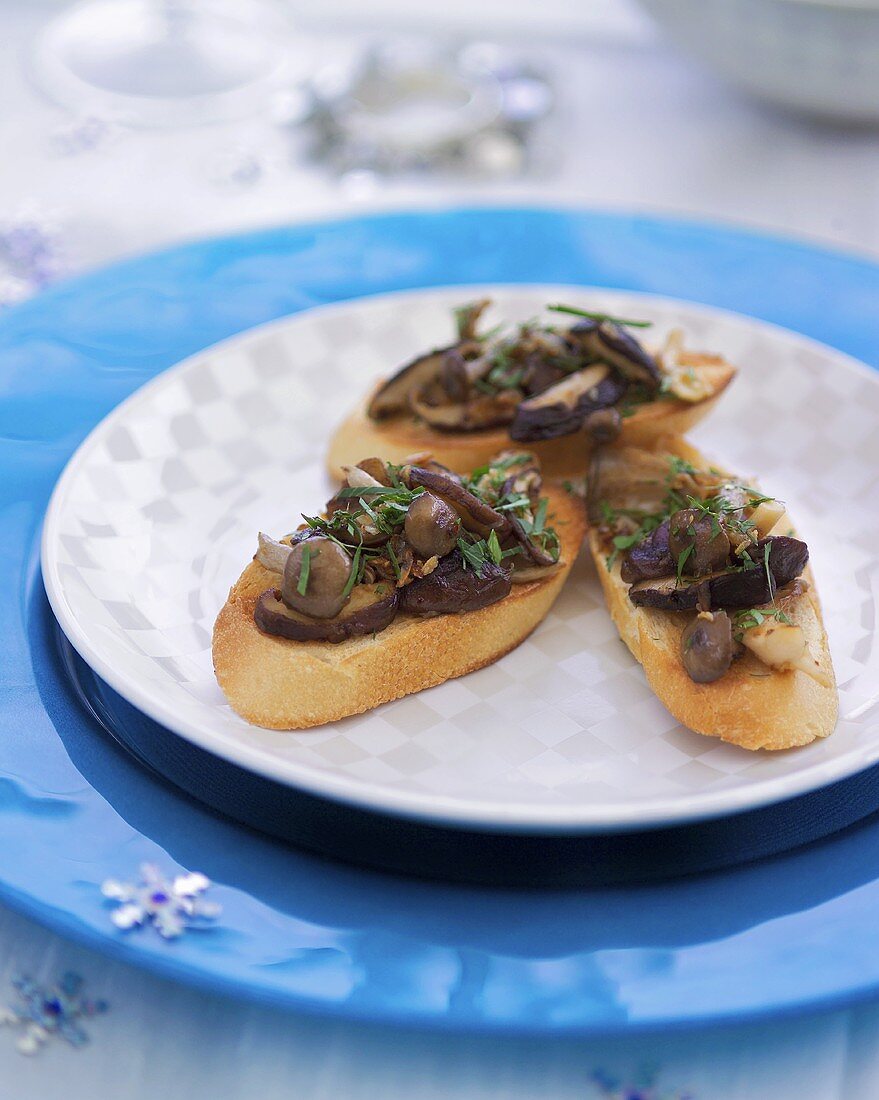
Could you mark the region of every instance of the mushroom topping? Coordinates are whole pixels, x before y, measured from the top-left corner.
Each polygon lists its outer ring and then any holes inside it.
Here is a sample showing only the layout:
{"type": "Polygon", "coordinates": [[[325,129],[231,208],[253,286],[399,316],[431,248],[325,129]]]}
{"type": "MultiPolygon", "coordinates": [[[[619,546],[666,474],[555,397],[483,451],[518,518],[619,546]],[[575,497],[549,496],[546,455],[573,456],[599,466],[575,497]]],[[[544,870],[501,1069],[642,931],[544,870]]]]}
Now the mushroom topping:
{"type": "Polygon", "coordinates": [[[510,568],[506,565],[497,565],[492,562],[485,562],[479,571],[471,568],[465,568],[463,556],[459,550],[455,550],[440,561],[435,569],[427,576],[414,581],[402,591],[402,606],[404,610],[419,615],[433,615],[477,610],[494,603],[509,594],[511,587],[510,568]]]}
{"type": "Polygon", "coordinates": [[[669,522],[666,520],[628,551],[621,563],[621,579],[629,584],[648,579],[666,577],[674,573],[675,563],[669,547],[669,522]]]}
{"type": "Polygon", "coordinates": [[[779,589],[800,575],[808,562],[808,549],[805,543],[787,536],[771,536],[755,544],[751,553],[752,561],[748,566],[714,574],[690,584],[682,584],[673,576],[658,580],[639,581],[630,588],[629,597],[635,605],[671,611],[693,610],[698,607],[711,610],[726,608],[748,608],[770,603],[779,589]]]}
{"type": "Polygon", "coordinates": [[[353,587],[349,602],[341,613],[332,618],[315,618],[289,607],[283,600],[279,591],[271,589],[260,595],[255,608],[254,617],[257,627],[265,633],[298,641],[321,641],[337,643],[354,636],[378,633],[390,625],[399,608],[399,591],[386,583],[373,584],[360,584],[353,587]]]}
{"type": "Polygon", "coordinates": [[[410,490],[421,486],[447,503],[459,516],[465,528],[485,538],[494,529],[499,536],[506,534],[511,528],[511,522],[507,517],[493,509],[447,474],[417,466],[411,466],[402,468],[401,475],[410,490]]]}
{"type": "Polygon", "coordinates": [[[515,557],[523,559],[523,563],[528,563],[544,567],[554,565],[557,560],[557,554],[553,555],[536,541],[531,538],[518,518],[514,517],[512,521],[512,535],[516,543],[523,551],[515,557]]]}
{"type": "Polygon", "coordinates": [[[643,385],[651,392],[658,390],[662,377],[657,361],[623,327],[609,320],[584,320],[571,327],[567,335],[593,357],[611,365],[627,380],[643,385]]]}
{"type": "Polygon", "coordinates": [[[696,576],[702,576],[722,568],[728,561],[731,541],[716,515],[706,514],[693,508],[678,510],[670,517],[668,531],[668,548],[677,565],[678,573],[686,572],[696,576]]]}
{"type": "Polygon", "coordinates": [[[375,391],[367,407],[368,414],[372,419],[381,420],[407,411],[409,407],[410,395],[432,381],[438,376],[445,355],[450,351],[455,350],[453,346],[430,352],[415,359],[401,368],[375,391]]]}
{"type": "Polygon", "coordinates": [[[443,500],[430,492],[425,492],[414,498],[408,508],[404,525],[405,536],[415,553],[424,559],[445,556],[455,547],[461,526],[461,521],[457,513],[443,500]]]}
{"type": "Polygon", "coordinates": [[[510,389],[493,394],[481,393],[468,400],[454,403],[434,402],[432,388],[425,391],[416,391],[411,395],[410,404],[412,411],[431,426],[444,431],[474,431],[507,424],[514,420],[519,399],[518,393],[510,389]]]}
{"type": "Polygon", "coordinates": [[[510,429],[511,438],[518,441],[530,441],[550,439],[574,433],[580,429],[586,416],[596,410],[613,405],[623,396],[626,386],[624,381],[612,373],[606,364],[596,364],[574,373],[537,396],[522,402],[519,406],[510,429]]]}
{"type": "Polygon", "coordinates": [[[612,443],[620,436],[622,428],[622,418],[618,410],[613,407],[596,410],[588,414],[584,421],[584,429],[594,444],[601,445],[612,443]]]}
{"type": "Polygon", "coordinates": [[[281,588],[281,598],[289,608],[314,618],[331,619],[338,615],[347,601],[351,588],[350,579],[353,563],[347,552],[331,538],[315,537],[299,543],[292,549],[285,566],[281,588]]]}
{"type": "Polygon", "coordinates": [[[491,304],[491,298],[484,298],[457,308],[454,311],[459,340],[464,341],[474,341],[479,339],[477,332],[477,325],[482,315],[491,304]]]}
{"type": "Polygon", "coordinates": [[[442,387],[451,402],[460,403],[466,401],[470,388],[470,376],[467,369],[467,362],[459,349],[454,349],[445,355],[441,366],[439,380],[442,387]]]}
{"type": "Polygon", "coordinates": [[[702,612],[684,629],[681,640],[681,653],[684,666],[691,679],[697,683],[709,683],[718,679],[728,671],[733,659],[733,641],[731,621],[724,610],[713,612],[702,612]]]}

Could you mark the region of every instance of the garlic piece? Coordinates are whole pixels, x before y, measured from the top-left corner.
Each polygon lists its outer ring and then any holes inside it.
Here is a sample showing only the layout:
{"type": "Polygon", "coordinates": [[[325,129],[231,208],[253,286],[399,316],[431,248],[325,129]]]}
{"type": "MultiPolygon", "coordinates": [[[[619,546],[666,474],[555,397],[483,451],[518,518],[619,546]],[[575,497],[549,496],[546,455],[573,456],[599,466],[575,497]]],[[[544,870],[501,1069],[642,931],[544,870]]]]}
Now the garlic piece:
{"type": "Polygon", "coordinates": [[[287,559],[292,551],[292,547],[286,543],[280,542],[259,531],[258,538],[258,549],[255,557],[268,571],[284,574],[287,559]]]}
{"type": "Polygon", "coordinates": [[[764,538],[781,523],[786,514],[786,509],[782,502],[774,500],[759,503],[750,514],[750,519],[754,523],[758,537],[764,538]]]}
{"type": "Polygon", "coordinates": [[[741,641],[757,658],[770,667],[780,670],[799,670],[810,676],[823,686],[828,687],[832,686],[832,680],[820,667],[808,648],[803,630],[798,625],[784,624],[773,620],[765,622],[744,632],[741,641]]]}
{"type": "Polygon", "coordinates": [[[381,487],[381,483],[364,470],[357,466],[351,465],[343,465],[342,470],[349,487],[356,488],[364,488],[377,486],[381,487]]]}

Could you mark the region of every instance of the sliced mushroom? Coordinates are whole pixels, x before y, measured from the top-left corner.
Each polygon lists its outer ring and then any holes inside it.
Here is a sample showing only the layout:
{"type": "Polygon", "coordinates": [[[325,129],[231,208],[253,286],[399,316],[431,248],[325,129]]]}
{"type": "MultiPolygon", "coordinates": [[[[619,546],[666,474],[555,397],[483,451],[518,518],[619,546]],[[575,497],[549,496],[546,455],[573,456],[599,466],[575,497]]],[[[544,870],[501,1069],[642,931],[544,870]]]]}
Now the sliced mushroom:
{"type": "Polygon", "coordinates": [[[410,395],[438,377],[445,355],[457,346],[453,346],[434,350],[413,360],[401,368],[375,391],[367,407],[368,414],[372,419],[380,420],[409,411],[410,395]]]}
{"type": "MultiPolygon", "coordinates": [[[[591,499],[604,502],[614,509],[655,513],[663,508],[669,485],[670,468],[668,458],[639,448],[628,447],[608,448],[602,455],[600,464],[593,463],[588,480],[588,494],[591,499]]],[[[692,492],[696,487],[690,479],[681,487],[692,492]]]]}
{"type": "Polygon", "coordinates": [[[771,602],[776,591],[800,575],[808,562],[808,546],[799,540],[785,536],[771,536],[755,544],[753,555],[756,564],[751,568],[723,572],[683,585],[673,575],[663,579],[639,581],[630,588],[629,597],[635,605],[671,611],[693,610],[699,607],[709,609],[757,607],[771,602]],[[766,545],[770,545],[768,575],[764,560],[766,545]]]}
{"type": "Polygon", "coordinates": [[[548,355],[544,353],[534,352],[527,356],[523,365],[521,388],[529,397],[538,395],[565,379],[570,372],[561,366],[557,355],[548,355]]]}
{"type": "Polygon", "coordinates": [[[416,466],[429,471],[440,474],[462,486],[464,479],[458,474],[447,467],[433,460],[431,452],[418,452],[404,458],[400,466],[407,467],[416,466]]]}
{"type": "Polygon", "coordinates": [[[520,395],[514,390],[505,390],[490,394],[480,393],[466,401],[434,404],[425,399],[424,392],[415,390],[411,396],[410,405],[413,412],[431,426],[443,431],[475,431],[511,423],[515,417],[520,395]]]}
{"type": "Polygon", "coordinates": [[[482,315],[491,304],[491,298],[484,298],[458,308],[454,310],[457,326],[459,339],[471,341],[479,339],[477,332],[477,325],[482,315]]]}
{"type": "Polygon", "coordinates": [[[439,382],[448,398],[453,403],[461,403],[467,400],[471,386],[471,381],[467,366],[467,362],[459,349],[454,349],[445,355],[440,369],[439,382]]]}
{"type": "Polygon", "coordinates": [[[403,467],[401,476],[410,489],[422,487],[443,500],[458,514],[464,527],[484,538],[493,530],[497,531],[499,537],[510,531],[512,523],[508,517],[496,511],[447,474],[417,466],[403,467]]]}
{"type": "Polygon", "coordinates": [[[332,619],[338,615],[347,601],[346,589],[353,566],[352,557],[337,543],[327,537],[314,537],[294,546],[286,561],[281,588],[282,599],[288,607],[305,615],[321,619],[332,619]]]}
{"type": "Polygon", "coordinates": [[[404,524],[405,537],[415,552],[423,559],[445,556],[455,547],[461,526],[461,519],[451,506],[429,491],[414,497],[408,508],[404,524]]]}
{"type": "Polygon", "coordinates": [[[353,636],[377,633],[387,628],[393,620],[399,608],[399,591],[386,583],[354,585],[350,600],[342,613],[333,618],[325,619],[314,618],[289,607],[284,603],[278,590],[270,589],[260,596],[255,607],[254,618],[257,627],[265,633],[297,641],[320,641],[339,643],[353,636]]]}
{"type": "Polygon", "coordinates": [[[596,445],[605,445],[613,442],[621,435],[622,425],[622,418],[618,410],[613,406],[593,411],[586,416],[583,425],[587,435],[596,445]]]}
{"type": "Polygon", "coordinates": [[[668,548],[675,561],[680,563],[681,571],[696,576],[703,576],[723,568],[728,562],[730,551],[730,540],[717,516],[705,515],[692,508],[678,510],[670,517],[668,531],[668,548]]]}
{"type": "Polygon", "coordinates": [[[684,630],[681,639],[681,655],[684,666],[691,679],[697,683],[708,683],[716,681],[727,672],[732,662],[734,649],[731,622],[725,611],[701,612],[684,630]]]}
{"type": "Polygon", "coordinates": [[[661,525],[630,549],[622,560],[620,576],[623,581],[630,584],[643,580],[666,577],[674,573],[675,563],[669,547],[669,523],[665,520],[661,525]]]}
{"type": "Polygon", "coordinates": [[[414,581],[402,591],[402,609],[416,615],[432,615],[473,611],[490,605],[505,597],[511,590],[510,566],[504,565],[500,566],[490,562],[485,563],[480,574],[471,568],[465,568],[463,557],[458,549],[440,560],[436,568],[427,576],[414,581]]]}
{"type": "Polygon", "coordinates": [[[522,554],[516,557],[542,567],[547,567],[556,563],[557,559],[540,545],[529,537],[520,521],[517,517],[512,517],[512,535],[515,542],[522,550],[522,554]]]}
{"type": "Polygon", "coordinates": [[[645,386],[651,392],[658,390],[662,377],[659,366],[654,358],[621,326],[610,321],[583,320],[570,328],[567,335],[593,357],[609,364],[628,380],[645,386]]]}
{"type": "Polygon", "coordinates": [[[377,457],[370,457],[357,463],[357,466],[368,474],[374,479],[376,483],[385,486],[391,486],[391,481],[386,463],[381,459],[377,457]]]}
{"type": "Polygon", "coordinates": [[[613,374],[606,364],[596,364],[574,373],[542,393],[519,404],[510,432],[511,438],[518,441],[532,441],[556,438],[578,431],[587,415],[598,409],[611,406],[623,396],[626,388],[625,382],[613,374]]]}

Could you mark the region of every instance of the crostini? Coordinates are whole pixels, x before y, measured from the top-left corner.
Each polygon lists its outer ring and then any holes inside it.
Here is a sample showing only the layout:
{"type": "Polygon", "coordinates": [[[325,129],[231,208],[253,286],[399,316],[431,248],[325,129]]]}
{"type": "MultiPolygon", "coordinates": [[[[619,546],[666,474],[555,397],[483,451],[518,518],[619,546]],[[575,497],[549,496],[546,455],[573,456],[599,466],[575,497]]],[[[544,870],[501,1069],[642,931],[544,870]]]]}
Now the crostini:
{"type": "Polygon", "coordinates": [[[543,619],[558,594],[579,551],[586,528],[583,504],[561,488],[544,486],[538,464],[529,453],[507,451],[463,478],[423,454],[399,466],[374,457],[344,468],[344,482],[320,516],[306,517],[297,531],[278,541],[260,533],[257,553],[231,591],[217,619],[212,639],[216,678],[233,708],[251,723],[274,729],[305,729],[358,713],[488,665],[521,643],[543,619]]]}
{"type": "Polygon", "coordinates": [[[752,749],[784,749],[805,745],[834,731],[839,701],[826,634],[808,563],[808,545],[797,537],[783,504],[708,462],[699,452],[682,440],[664,440],[653,449],[611,448],[595,457],[587,484],[591,549],[610,612],[624,642],[643,667],[652,690],[673,715],[692,730],[752,749]]]}
{"type": "Polygon", "coordinates": [[[525,444],[539,459],[546,477],[570,477],[581,473],[589,448],[618,438],[623,444],[649,446],[661,435],[682,435],[706,415],[735,376],[735,369],[720,356],[685,350],[682,331],[673,329],[662,346],[650,351],[633,334],[650,324],[559,305],[547,307],[558,316],[574,314],[577,322],[564,325],[530,322],[509,332],[479,331],[480,318],[490,303],[487,299],[456,309],[457,337],[452,344],[417,357],[385,381],[343,421],[331,441],[327,459],[331,476],[339,477],[343,468],[364,454],[381,454],[396,463],[415,451],[429,451],[437,461],[460,473],[486,463],[491,455],[513,444],[525,444]]]}

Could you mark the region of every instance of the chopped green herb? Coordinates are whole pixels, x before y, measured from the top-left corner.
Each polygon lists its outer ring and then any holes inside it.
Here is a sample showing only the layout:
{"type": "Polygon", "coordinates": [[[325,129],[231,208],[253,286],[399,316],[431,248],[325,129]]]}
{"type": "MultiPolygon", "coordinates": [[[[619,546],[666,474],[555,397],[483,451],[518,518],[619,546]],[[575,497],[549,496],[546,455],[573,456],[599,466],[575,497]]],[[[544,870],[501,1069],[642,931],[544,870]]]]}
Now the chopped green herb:
{"type": "Polygon", "coordinates": [[[600,312],[589,311],[561,304],[551,304],[546,307],[552,311],[586,318],[600,323],[607,322],[623,326],[642,328],[652,327],[653,322],[648,321],[627,319],[600,312]]]}
{"type": "Polygon", "coordinates": [[[748,630],[761,626],[766,620],[774,620],[785,625],[792,625],[792,621],[781,608],[773,607],[755,608],[738,611],[735,615],[733,621],[734,634],[737,640],[741,641],[742,635],[748,630]]]}
{"type": "Polygon", "coordinates": [[[402,573],[397,555],[391,542],[389,541],[386,546],[388,557],[393,569],[398,583],[401,579],[402,573]]]}
{"type": "Polygon", "coordinates": [[[302,596],[306,595],[310,572],[310,566],[313,549],[306,544],[303,547],[299,579],[296,588],[298,594],[302,596]]]}
{"type": "Polygon", "coordinates": [[[342,592],[343,599],[347,599],[351,592],[354,586],[362,575],[361,564],[363,548],[359,545],[356,549],[353,557],[351,571],[342,592]]]}
{"type": "Polygon", "coordinates": [[[486,541],[488,552],[492,560],[495,564],[500,565],[503,559],[503,555],[496,531],[492,529],[486,541]]]}

